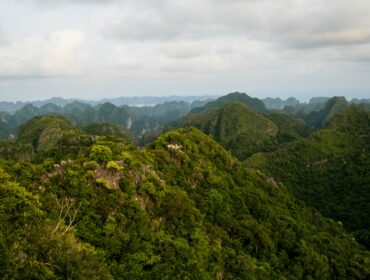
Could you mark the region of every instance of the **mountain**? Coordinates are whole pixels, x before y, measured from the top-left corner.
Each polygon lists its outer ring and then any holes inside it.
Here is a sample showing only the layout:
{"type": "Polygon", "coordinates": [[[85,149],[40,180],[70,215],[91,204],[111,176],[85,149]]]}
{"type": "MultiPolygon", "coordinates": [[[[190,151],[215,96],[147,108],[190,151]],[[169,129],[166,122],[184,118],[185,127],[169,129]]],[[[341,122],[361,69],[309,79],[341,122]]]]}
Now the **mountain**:
{"type": "Polygon", "coordinates": [[[236,156],[242,159],[246,158],[256,152],[263,150],[268,150],[270,146],[274,145],[273,141],[278,132],[278,128],[274,123],[264,116],[251,110],[242,103],[236,102],[229,102],[219,108],[208,107],[208,111],[202,110],[203,113],[195,114],[191,114],[179,122],[179,126],[192,126],[196,127],[205,133],[211,136],[229,150],[236,156]]]}
{"type": "Polygon", "coordinates": [[[328,97],[314,97],[309,100],[309,104],[313,105],[316,104],[324,104],[328,102],[330,98],[328,97]]]}
{"type": "MultiPolygon", "coordinates": [[[[284,186],[257,170],[244,168],[241,163],[213,139],[193,127],[173,131],[160,135],[157,140],[143,149],[138,149],[120,137],[66,134],[66,139],[59,140],[75,144],[75,153],[62,153],[60,158],[35,150],[37,161],[31,160],[20,161],[4,158],[0,159],[0,274],[1,278],[46,279],[288,279],[366,279],[370,277],[369,261],[370,255],[361,245],[336,222],[322,217],[319,212],[294,199],[284,186]]],[[[70,124],[60,117],[39,117],[30,121],[28,130],[21,134],[23,141],[32,141],[42,135],[42,130],[59,127],[66,132],[70,130],[70,124]]]]}
{"type": "Polygon", "coordinates": [[[239,102],[244,104],[248,107],[254,111],[259,112],[266,112],[268,111],[265,106],[263,102],[257,98],[253,98],[244,93],[234,92],[236,93],[231,93],[227,95],[223,96],[219,98],[214,101],[208,102],[205,106],[193,109],[190,113],[200,113],[208,110],[212,108],[218,108],[223,107],[226,103],[231,102],[239,102]]]}
{"type": "Polygon", "coordinates": [[[48,115],[52,114],[66,117],[75,125],[81,128],[85,127],[91,124],[95,124],[100,122],[105,123],[110,123],[124,128],[130,134],[134,135],[138,140],[145,132],[153,130],[177,119],[187,114],[190,110],[199,106],[203,106],[208,101],[196,101],[189,103],[181,101],[177,102],[171,102],[160,104],[150,107],[140,107],[118,106],[108,102],[93,106],[83,102],[77,101],[66,104],[63,108],[52,103],[47,103],[39,107],[29,104],[26,105],[12,114],[4,113],[0,113],[0,129],[1,127],[0,138],[5,139],[12,138],[16,136],[18,128],[21,124],[36,116],[48,115]]]}
{"type": "Polygon", "coordinates": [[[323,127],[325,123],[329,121],[333,116],[349,106],[347,101],[346,101],[345,97],[333,97],[327,101],[323,109],[317,111],[313,111],[303,117],[304,121],[314,127],[319,128],[323,127]]]}
{"type": "Polygon", "coordinates": [[[304,102],[305,103],[300,103],[293,106],[287,106],[280,110],[280,111],[295,117],[301,118],[302,119],[307,115],[311,113],[319,111],[324,109],[325,106],[330,99],[329,97],[314,97],[310,99],[308,103],[304,102]]]}
{"type": "Polygon", "coordinates": [[[267,109],[272,110],[278,110],[282,109],[287,106],[293,107],[301,103],[294,97],[290,97],[285,100],[283,100],[279,98],[275,98],[267,97],[268,98],[261,99],[267,109]]]}
{"type": "Polygon", "coordinates": [[[353,99],[352,99],[350,103],[353,104],[370,104],[370,98],[366,98],[360,99],[355,98],[353,99]]]}
{"type": "Polygon", "coordinates": [[[0,111],[10,113],[14,112],[29,104],[34,106],[40,108],[48,104],[52,104],[60,107],[64,107],[69,104],[77,102],[78,103],[82,103],[93,106],[109,102],[117,106],[129,105],[130,106],[153,106],[164,103],[169,102],[181,102],[192,103],[196,101],[207,102],[212,100],[216,98],[216,96],[207,95],[205,96],[134,96],[124,97],[110,98],[106,98],[96,101],[91,100],[73,99],[66,99],[58,97],[54,97],[50,99],[34,101],[24,102],[16,101],[18,102],[12,102],[0,101],[0,111]]]}
{"type": "MultiPolygon", "coordinates": [[[[254,111],[261,113],[270,114],[271,112],[267,109],[262,101],[256,98],[252,98],[243,93],[232,93],[209,102],[209,99],[203,99],[191,102],[183,101],[173,101],[167,102],[153,106],[145,106],[139,107],[123,105],[118,106],[110,102],[102,102],[95,105],[92,105],[84,101],[59,99],[57,98],[40,102],[29,103],[12,113],[0,112],[0,126],[1,130],[0,135],[2,139],[14,138],[17,134],[17,130],[20,125],[35,116],[48,115],[52,114],[67,117],[72,123],[80,128],[99,122],[107,123],[108,122],[126,128],[128,133],[134,135],[136,143],[147,143],[147,139],[153,139],[146,135],[158,135],[158,131],[162,131],[165,126],[178,120],[190,112],[194,114],[201,113],[213,108],[220,108],[229,102],[241,102],[254,111]],[[56,105],[55,103],[64,105],[62,106],[56,105]]],[[[273,112],[291,116],[293,118],[302,120],[314,127],[319,128],[333,115],[342,108],[346,106],[343,98],[335,98],[328,101],[325,108],[325,103],[318,103],[324,99],[321,98],[316,101],[308,104],[299,104],[292,107],[287,106],[280,110],[274,110],[273,112]]],[[[296,99],[290,98],[283,102],[295,103],[296,99]]],[[[367,103],[359,103],[361,107],[368,108],[367,103]]]]}
{"type": "Polygon", "coordinates": [[[125,105],[143,107],[141,106],[151,107],[159,104],[175,102],[179,102],[192,103],[196,101],[208,102],[218,97],[212,95],[198,96],[177,96],[135,96],[123,97],[104,99],[96,102],[101,103],[109,102],[117,106],[125,105]]]}
{"type": "Polygon", "coordinates": [[[277,138],[277,142],[281,144],[309,136],[314,130],[313,128],[301,120],[292,117],[286,114],[280,113],[269,113],[264,115],[273,122],[278,128],[278,132],[276,136],[277,138]]]}
{"type": "Polygon", "coordinates": [[[246,166],[259,169],[284,184],[296,197],[304,201],[309,206],[315,207],[324,215],[341,222],[345,228],[353,232],[358,240],[370,248],[370,168],[370,112],[354,107],[350,107],[340,112],[327,122],[324,128],[314,133],[306,139],[301,139],[288,144],[282,148],[270,153],[258,153],[247,160],[246,166]]]}
{"type": "Polygon", "coordinates": [[[77,131],[68,120],[62,117],[58,116],[40,116],[34,118],[20,126],[19,133],[19,141],[25,143],[29,143],[33,146],[36,151],[40,151],[48,149],[55,148],[57,144],[63,137],[68,136],[75,135],[77,131]]]}
{"type": "Polygon", "coordinates": [[[11,102],[1,101],[0,104],[0,110],[1,112],[5,112],[10,113],[20,109],[21,108],[25,105],[27,104],[23,102],[11,102]]]}
{"type": "Polygon", "coordinates": [[[92,123],[82,129],[87,133],[93,135],[108,135],[125,136],[127,132],[126,128],[122,126],[116,125],[109,122],[100,122],[96,123],[92,123]]]}
{"type": "Polygon", "coordinates": [[[10,121],[11,116],[8,114],[4,112],[0,112],[0,139],[5,139],[14,138],[11,136],[14,128],[11,124],[10,121]]]}
{"type": "Polygon", "coordinates": [[[312,132],[311,128],[301,121],[292,118],[286,115],[277,113],[269,114],[263,114],[253,111],[244,104],[239,102],[229,102],[219,108],[208,107],[208,109],[202,108],[200,113],[191,113],[186,117],[180,120],[176,125],[178,127],[194,126],[212,137],[230,151],[237,157],[243,160],[257,152],[268,151],[275,149],[282,143],[307,136],[312,132]]]}

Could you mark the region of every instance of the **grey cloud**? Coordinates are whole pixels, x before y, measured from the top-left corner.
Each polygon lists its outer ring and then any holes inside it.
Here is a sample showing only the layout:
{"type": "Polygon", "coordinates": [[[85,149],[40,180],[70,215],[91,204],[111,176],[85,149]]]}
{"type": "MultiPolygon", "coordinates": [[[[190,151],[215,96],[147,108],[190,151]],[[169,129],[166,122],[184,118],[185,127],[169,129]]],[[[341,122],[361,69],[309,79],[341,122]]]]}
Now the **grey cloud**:
{"type": "Polygon", "coordinates": [[[297,35],[292,38],[288,38],[298,47],[306,48],[317,47],[325,47],[337,45],[350,45],[365,44],[370,42],[370,28],[363,30],[361,29],[345,31],[333,32],[322,33],[303,35],[301,36],[297,35]]]}
{"type": "MultiPolygon", "coordinates": [[[[63,4],[64,3],[82,3],[91,4],[89,3],[98,4],[105,4],[115,2],[117,2],[117,0],[57,0],[59,1],[51,0],[32,0],[35,2],[41,4],[45,4],[45,3],[49,4],[53,3],[54,4],[59,3],[63,4]]],[[[21,0],[19,1],[23,1],[25,0],[21,0]]]]}
{"type": "Polygon", "coordinates": [[[6,36],[2,31],[0,27],[0,47],[4,45],[7,45],[9,42],[8,38],[6,36]]]}
{"type": "Polygon", "coordinates": [[[83,4],[90,5],[105,5],[119,2],[119,0],[57,0],[59,1],[53,0],[16,0],[14,1],[23,2],[24,4],[28,4],[33,3],[40,6],[48,8],[61,6],[62,5],[77,5],[75,4],[81,5],[85,5],[83,4]]]}
{"type": "Polygon", "coordinates": [[[105,37],[126,40],[148,41],[153,40],[175,40],[179,38],[191,38],[244,37],[265,40],[295,48],[305,48],[338,45],[361,44],[369,41],[370,22],[366,19],[370,18],[370,2],[362,0],[348,1],[344,0],[332,1],[296,1],[290,0],[274,1],[270,0],[256,1],[239,1],[211,0],[189,1],[185,4],[174,1],[166,1],[155,1],[157,5],[151,5],[144,0],[145,4],[131,4],[132,15],[106,24],[102,32],[105,37]]]}
{"type": "Polygon", "coordinates": [[[181,89],[185,93],[193,90],[204,91],[242,90],[264,90],[267,95],[280,88],[281,92],[303,88],[308,92],[315,88],[339,88],[350,85],[362,84],[370,88],[368,77],[370,65],[368,51],[370,44],[370,1],[364,0],[190,0],[183,1],[158,0],[1,0],[0,24],[4,32],[0,37],[0,86],[14,87],[13,92],[17,90],[27,92],[32,83],[34,92],[53,92],[59,88],[62,95],[66,92],[65,88],[71,85],[71,94],[81,94],[81,84],[86,83],[87,92],[94,91],[105,94],[107,85],[118,94],[125,94],[131,90],[136,93],[138,84],[143,92],[152,92],[153,88],[162,92],[181,89]],[[84,39],[80,46],[71,48],[70,44],[79,41],[61,30],[81,30],[84,39]],[[60,87],[56,87],[54,81],[61,77],[60,87]],[[174,77],[179,78],[169,86],[174,77]],[[56,33],[64,36],[49,36],[56,33]],[[352,77],[347,80],[341,77],[352,77]]]}
{"type": "Polygon", "coordinates": [[[102,33],[104,37],[111,38],[121,39],[126,40],[136,40],[140,41],[155,40],[168,40],[173,39],[180,36],[184,32],[183,28],[176,23],[170,23],[165,21],[159,17],[152,17],[154,16],[146,18],[138,17],[133,20],[128,19],[124,19],[117,22],[108,24],[102,29],[102,33]]]}

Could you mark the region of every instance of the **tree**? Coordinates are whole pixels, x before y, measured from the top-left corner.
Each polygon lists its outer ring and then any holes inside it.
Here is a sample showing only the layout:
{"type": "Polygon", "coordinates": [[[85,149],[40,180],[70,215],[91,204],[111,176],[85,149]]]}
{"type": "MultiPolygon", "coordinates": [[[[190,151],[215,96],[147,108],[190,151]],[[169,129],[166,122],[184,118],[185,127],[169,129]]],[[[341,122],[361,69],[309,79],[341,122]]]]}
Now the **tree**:
{"type": "Polygon", "coordinates": [[[112,153],[111,149],[105,146],[101,145],[93,145],[90,154],[90,158],[97,161],[101,163],[105,163],[112,159],[112,153]]]}

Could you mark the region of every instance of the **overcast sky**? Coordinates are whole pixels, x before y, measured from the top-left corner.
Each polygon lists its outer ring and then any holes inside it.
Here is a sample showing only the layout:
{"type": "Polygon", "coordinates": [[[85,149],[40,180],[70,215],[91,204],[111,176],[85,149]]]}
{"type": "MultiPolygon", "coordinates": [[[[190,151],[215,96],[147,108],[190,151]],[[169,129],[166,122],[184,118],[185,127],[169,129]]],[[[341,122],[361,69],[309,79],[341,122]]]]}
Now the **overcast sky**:
{"type": "Polygon", "coordinates": [[[256,97],[277,96],[284,97],[293,96],[304,99],[314,96],[345,95],[349,97],[370,97],[370,0],[109,0],[0,0],[0,100],[27,100],[44,99],[54,96],[94,99],[106,97],[141,95],[188,95],[223,94],[234,91],[242,91],[256,97]]]}

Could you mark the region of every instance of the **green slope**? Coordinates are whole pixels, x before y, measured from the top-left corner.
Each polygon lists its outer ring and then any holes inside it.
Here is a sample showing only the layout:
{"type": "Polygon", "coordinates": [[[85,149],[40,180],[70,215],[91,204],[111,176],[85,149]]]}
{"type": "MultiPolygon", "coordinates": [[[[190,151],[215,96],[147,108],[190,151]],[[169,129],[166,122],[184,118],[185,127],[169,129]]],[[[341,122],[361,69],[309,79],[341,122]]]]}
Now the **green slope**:
{"type": "Polygon", "coordinates": [[[212,137],[239,158],[244,159],[256,152],[268,150],[275,145],[274,140],[278,132],[278,128],[274,123],[264,116],[251,110],[242,103],[236,102],[228,102],[223,107],[216,109],[211,109],[199,114],[191,114],[180,122],[179,126],[192,126],[196,127],[212,137]]]}
{"type": "Polygon", "coordinates": [[[20,126],[19,133],[19,141],[26,143],[31,143],[35,149],[39,151],[54,148],[57,143],[63,136],[71,134],[75,134],[77,131],[68,120],[63,117],[57,116],[41,116],[34,118],[20,126]]]}
{"type": "Polygon", "coordinates": [[[370,247],[370,156],[370,113],[356,108],[348,108],[332,118],[324,129],[320,130],[309,137],[292,143],[283,148],[271,153],[263,154],[257,154],[247,160],[246,165],[250,167],[257,168],[283,182],[296,197],[305,201],[309,206],[313,206],[326,216],[331,217],[343,223],[345,228],[351,230],[362,243],[370,247]]]}
{"type": "Polygon", "coordinates": [[[288,142],[309,136],[314,130],[313,128],[302,121],[294,118],[288,115],[280,113],[272,113],[264,115],[273,122],[275,123],[278,128],[277,139],[278,143],[283,143],[288,142]]]}
{"type": "Polygon", "coordinates": [[[316,211],[295,200],[283,186],[258,171],[245,169],[238,160],[211,138],[193,127],[165,133],[143,150],[139,150],[121,138],[110,136],[79,137],[69,136],[77,149],[74,154],[63,153],[62,158],[46,157],[41,153],[38,162],[0,160],[0,249],[0,277],[22,279],[225,279],[365,279],[370,277],[370,255],[336,222],[324,218],[316,211]]]}
{"type": "Polygon", "coordinates": [[[205,105],[203,107],[195,108],[190,112],[193,113],[199,113],[207,111],[210,109],[216,108],[220,108],[230,102],[239,102],[244,104],[248,107],[257,112],[261,112],[263,113],[268,111],[265,106],[263,102],[259,99],[257,98],[253,98],[244,93],[234,92],[236,93],[231,93],[227,95],[223,96],[219,98],[214,101],[209,102],[205,105]]]}
{"type": "Polygon", "coordinates": [[[270,151],[276,149],[282,143],[308,136],[313,130],[306,124],[289,116],[277,113],[269,114],[263,114],[253,111],[244,104],[239,102],[228,102],[220,108],[209,109],[201,113],[191,114],[179,121],[176,125],[181,127],[194,126],[212,137],[240,159],[245,159],[257,152],[270,151]]]}
{"type": "Polygon", "coordinates": [[[314,111],[302,116],[301,117],[304,121],[310,125],[311,125],[316,128],[320,128],[324,126],[334,115],[340,112],[349,106],[348,102],[347,102],[345,97],[333,97],[328,100],[325,104],[324,108],[320,110],[314,111]]]}

